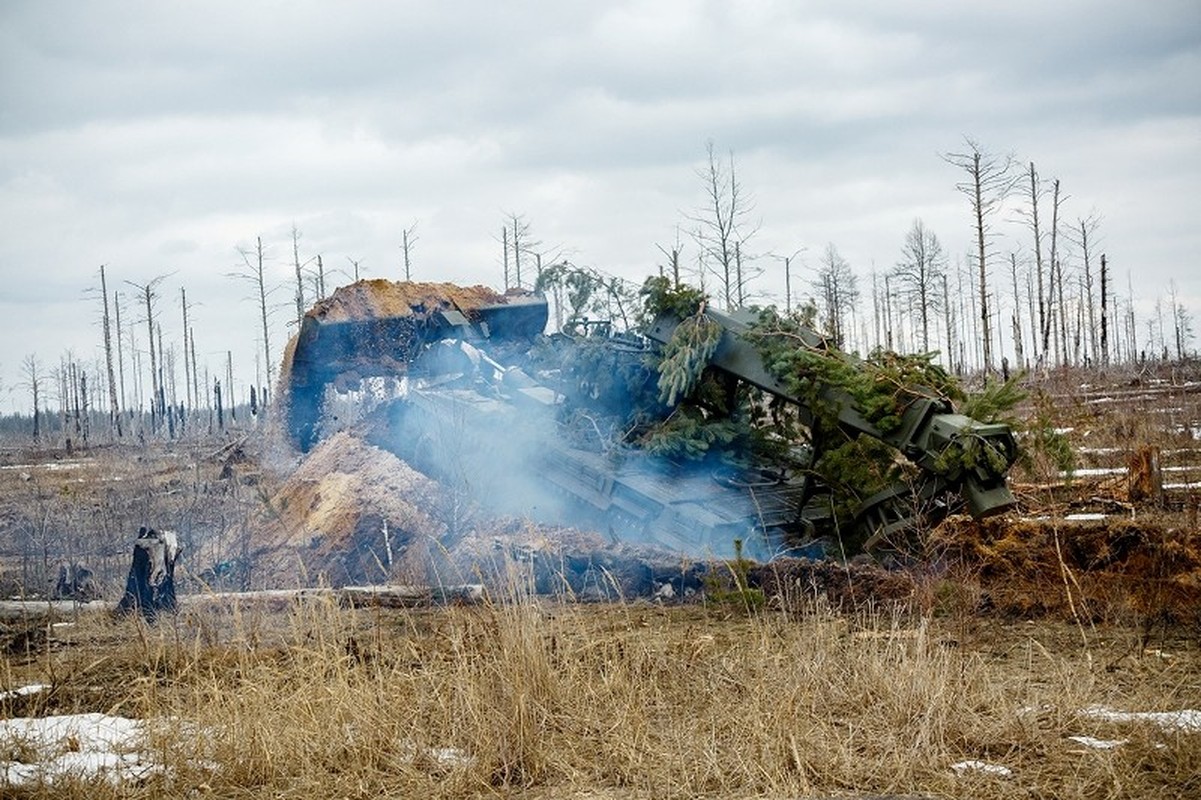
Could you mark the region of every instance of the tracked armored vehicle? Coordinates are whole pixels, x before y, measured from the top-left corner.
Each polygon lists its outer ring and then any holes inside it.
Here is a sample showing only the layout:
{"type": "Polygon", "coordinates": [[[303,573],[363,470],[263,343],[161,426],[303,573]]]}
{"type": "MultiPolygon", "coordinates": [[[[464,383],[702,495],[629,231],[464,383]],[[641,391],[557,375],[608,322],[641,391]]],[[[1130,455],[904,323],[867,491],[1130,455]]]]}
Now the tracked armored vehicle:
{"type": "MultiPolygon", "coordinates": [[[[960,508],[979,518],[1003,512],[1014,504],[1005,476],[1018,451],[1010,428],[957,415],[948,399],[919,387],[905,394],[887,425],[877,422],[846,389],[814,373],[798,383],[784,380],[765,360],[765,332],[756,313],[699,309],[687,316],[663,307],[638,333],[611,334],[604,325],[574,325],[571,333],[543,334],[549,317],[546,299],[532,292],[374,280],[343,287],[309,311],[287,354],[284,373],[287,430],[303,451],[364,407],[373,407],[368,438],[443,482],[462,502],[554,523],[599,529],[619,540],[656,544],[693,555],[727,557],[738,553],[762,560],[781,554],[840,555],[894,548],[925,526],[960,508]],[[815,467],[831,432],[848,441],[862,436],[887,446],[905,478],[863,497],[851,508],[837,501],[815,467]],[[712,335],[694,367],[707,378],[711,398],[704,398],[699,386],[663,393],[663,361],[681,327],[700,319],[712,335]],[[649,445],[673,419],[725,427],[700,454],[649,445]],[[794,435],[824,427],[826,435],[794,435]],[[729,434],[735,427],[754,436],[729,434]],[[984,451],[989,458],[963,458],[984,451]]],[[[816,332],[792,326],[786,345],[818,352],[827,346],[816,332]]]]}

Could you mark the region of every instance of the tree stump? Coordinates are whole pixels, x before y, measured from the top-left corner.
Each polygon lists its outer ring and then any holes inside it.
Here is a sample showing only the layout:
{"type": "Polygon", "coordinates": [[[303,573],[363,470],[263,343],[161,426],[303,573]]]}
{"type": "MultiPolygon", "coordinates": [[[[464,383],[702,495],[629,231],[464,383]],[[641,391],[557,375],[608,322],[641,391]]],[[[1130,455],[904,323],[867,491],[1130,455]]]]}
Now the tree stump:
{"type": "Polygon", "coordinates": [[[146,620],[153,620],[160,611],[174,611],[176,607],[174,569],[179,553],[177,534],[172,531],[160,531],[142,526],[134,545],[133,556],[124,594],[117,608],[118,613],[140,612],[146,620]]]}
{"type": "Polygon", "coordinates": [[[53,599],[70,599],[83,602],[99,599],[100,593],[91,570],[78,564],[60,564],[58,576],[54,592],[53,599]]]}
{"type": "Polygon", "coordinates": [[[1160,448],[1153,446],[1148,446],[1140,449],[1131,455],[1128,464],[1128,500],[1133,503],[1143,501],[1149,501],[1160,507],[1163,501],[1163,482],[1160,458],[1160,448]]]}

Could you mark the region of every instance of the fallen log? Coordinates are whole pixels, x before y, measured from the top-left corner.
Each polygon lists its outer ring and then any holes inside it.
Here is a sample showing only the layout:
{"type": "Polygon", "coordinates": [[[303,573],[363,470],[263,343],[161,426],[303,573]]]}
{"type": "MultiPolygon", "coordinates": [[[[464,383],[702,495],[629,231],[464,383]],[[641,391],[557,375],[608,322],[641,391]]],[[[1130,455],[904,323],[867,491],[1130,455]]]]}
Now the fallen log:
{"type": "Polygon", "coordinates": [[[465,584],[448,586],[408,585],[352,586],[343,587],[337,591],[341,605],[352,607],[369,607],[400,608],[447,604],[478,604],[486,598],[483,584],[465,584]]]}
{"type": "Polygon", "coordinates": [[[96,601],[81,602],[72,600],[36,600],[15,599],[0,601],[0,621],[14,621],[49,617],[66,618],[78,613],[105,610],[109,608],[109,602],[100,600],[96,601]]]}
{"type": "Polygon", "coordinates": [[[446,586],[406,585],[384,585],[263,590],[239,592],[209,592],[179,596],[179,606],[190,608],[207,605],[255,605],[282,608],[292,603],[311,601],[333,601],[346,608],[374,607],[391,608],[409,608],[453,604],[476,604],[486,600],[485,587],[478,583],[446,586]]]}

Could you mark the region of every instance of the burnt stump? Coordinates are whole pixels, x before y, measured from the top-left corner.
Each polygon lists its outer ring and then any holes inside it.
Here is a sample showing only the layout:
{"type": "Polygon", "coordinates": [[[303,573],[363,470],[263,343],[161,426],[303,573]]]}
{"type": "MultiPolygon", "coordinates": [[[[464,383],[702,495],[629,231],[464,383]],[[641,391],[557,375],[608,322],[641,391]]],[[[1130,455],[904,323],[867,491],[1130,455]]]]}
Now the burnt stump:
{"type": "Polygon", "coordinates": [[[140,529],[134,545],[132,560],[124,594],[116,610],[120,614],[139,612],[146,620],[154,619],[161,611],[175,611],[177,605],[174,576],[175,563],[179,555],[178,537],[174,531],[160,531],[144,526],[140,529]]]}

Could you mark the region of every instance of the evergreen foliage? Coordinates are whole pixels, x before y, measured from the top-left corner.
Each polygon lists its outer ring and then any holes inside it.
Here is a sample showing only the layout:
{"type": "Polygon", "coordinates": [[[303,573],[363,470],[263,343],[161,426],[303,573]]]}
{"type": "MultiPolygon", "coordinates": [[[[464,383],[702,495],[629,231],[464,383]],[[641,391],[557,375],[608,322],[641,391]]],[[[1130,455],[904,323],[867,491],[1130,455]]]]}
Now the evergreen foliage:
{"type": "Polygon", "coordinates": [[[662,358],[658,366],[659,376],[658,381],[659,401],[670,407],[675,406],[680,399],[691,395],[722,337],[722,327],[701,310],[679,323],[663,350],[662,358]]]}
{"type": "MultiPolygon", "coordinates": [[[[982,422],[1003,421],[1023,398],[1018,377],[1004,383],[988,382],[980,393],[968,396],[955,378],[935,362],[936,353],[908,355],[877,349],[865,359],[842,351],[798,315],[782,316],[769,307],[745,335],[758,349],[765,366],[802,405],[801,411],[752,387],[724,380],[707,368],[725,329],[705,311],[707,296],[696,288],[675,285],[666,277],[650,277],[641,288],[644,325],[666,315],[679,321],[670,339],[658,352],[633,360],[610,347],[592,346],[583,339],[564,365],[564,374],[577,382],[589,405],[624,414],[624,440],[650,453],[676,460],[718,459],[744,465],[764,457],[783,464],[792,448],[807,440],[816,458],[803,465],[829,493],[830,510],[837,519],[851,520],[867,498],[899,483],[918,478],[917,470],[892,447],[874,436],[860,434],[840,424],[840,415],[850,407],[883,436],[898,430],[912,403],[931,399],[947,412],[958,401],[964,414],[982,422]]],[[[933,468],[952,478],[967,470],[1003,475],[1011,458],[986,437],[969,434],[957,438],[937,457],[933,468]]]]}
{"type": "Polygon", "coordinates": [[[1024,434],[1021,439],[1022,445],[1019,460],[1022,465],[1040,478],[1052,478],[1056,472],[1065,473],[1070,477],[1076,469],[1076,457],[1067,437],[1055,427],[1056,417],[1053,398],[1040,391],[1035,397],[1030,415],[1024,426],[1024,434]]]}
{"type": "Polygon", "coordinates": [[[983,422],[1002,422],[1020,428],[1020,422],[1012,413],[1018,404],[1027,398],[1027,393],[1019,386],[1024,375],[1015,375],[1003,382],[988,380],[980,391],[968,394],[960,404],[958,409],[960,413],[983,422]]]}
{"type": "Polygon", "coordinates": [[[649,429],[641,441],[647,452],[664,457],[691,460],[699,460],[708,456],[714,447],[727,447],[740,438],[745,438],[748,433],[746,426],[732,419],[716,417],[708,414],[702,409],[693,405],[681,405],[665,420],[649,429]]]}
{"type": "Polygon", "coordinates": [[[955,437],[934,460],[934,468],[942,474],[954,479],[964,472],[975,471],[990,475],[1004,474],[1010,464],[1009,456],[992,441],[976,434],[968,433],[955,437]]]}
{"type": "Polygon", "coordinates": [[[761,314],[760,321],[751,330],[749,337],[758,347],[767,368],[797,397],[813,411],[817,425],[824,434],[837,428],[837,417],[843,403],[849,401],[867,421],[884,433],[896,430],[908,405],[918,398],[932,398],[948,401],[963,398],[963,393],[957,382],[945,369],[934,363],[935,353],[903,355],[877,348],[865,361],[844,352],[799,324],[768,309],[761,314]]]}
{"type": "Polygon", "coordinates": [[[640,292],[643,302],[644,313],[648,323],[663,314],[670,314],[682,320],[700,312],[708,297],[703,291],[684,284],[674,285],[670,279],[664,276],[652,276],[646,280],[640,292]]]}
{"type": "MultiPolygon", "coordinates": [[[[934,361],[936,353],[905,355],[877,348],[866,360],[844,352],[792,319],[783,317],[768,308],[750,333],[768,368],[814,414],[810,434],[818,456],[812,468],[817,478],[831,490],[832,511],[839,518],[850,518],[864,500],[902,480],[914,477],[914,469],[901,460],[895,450],[882,442],[866,435],[849,435],[839,426],[839,415],[847,403],[883,434],[894,432],[903,424],[904,413],[913,402],[925,398],[941,401],[949,412],[952,401],[961,401],[961,412],[981,422],[1001,421],[1024,397],[1016,377],[1003,383],[989,382],[979,394],[968,396],[956,379],[934,361]]],[[[983,436],[966,434],[948,445],[935,459],[934,468],[951,478],[975,469],[987,474],[1003,474],[1008,468],[1011,456],[983,436]]]]}
{"type": "Polygon", "coordinates": [[[896,451],[879,440],[860,434],[822,450],[811,469],[831,493],[831,510],[836,518],[850,520],[865,500],[904,479],[913,470],[897,459],[896,451]]]}
{"type": "Polygon", "coordinates": [[[564,383],[572,389],[567,393],[575,403],[599,408],[626,418],[631,423],[640,418],[660,417],[668,411],[658,402],[657,375],[652,359],[642,352],[614,347],[611,341],[605,338],[582,337],[572,341],[574,345],[563,349],[559,362],[564,383]]]}

